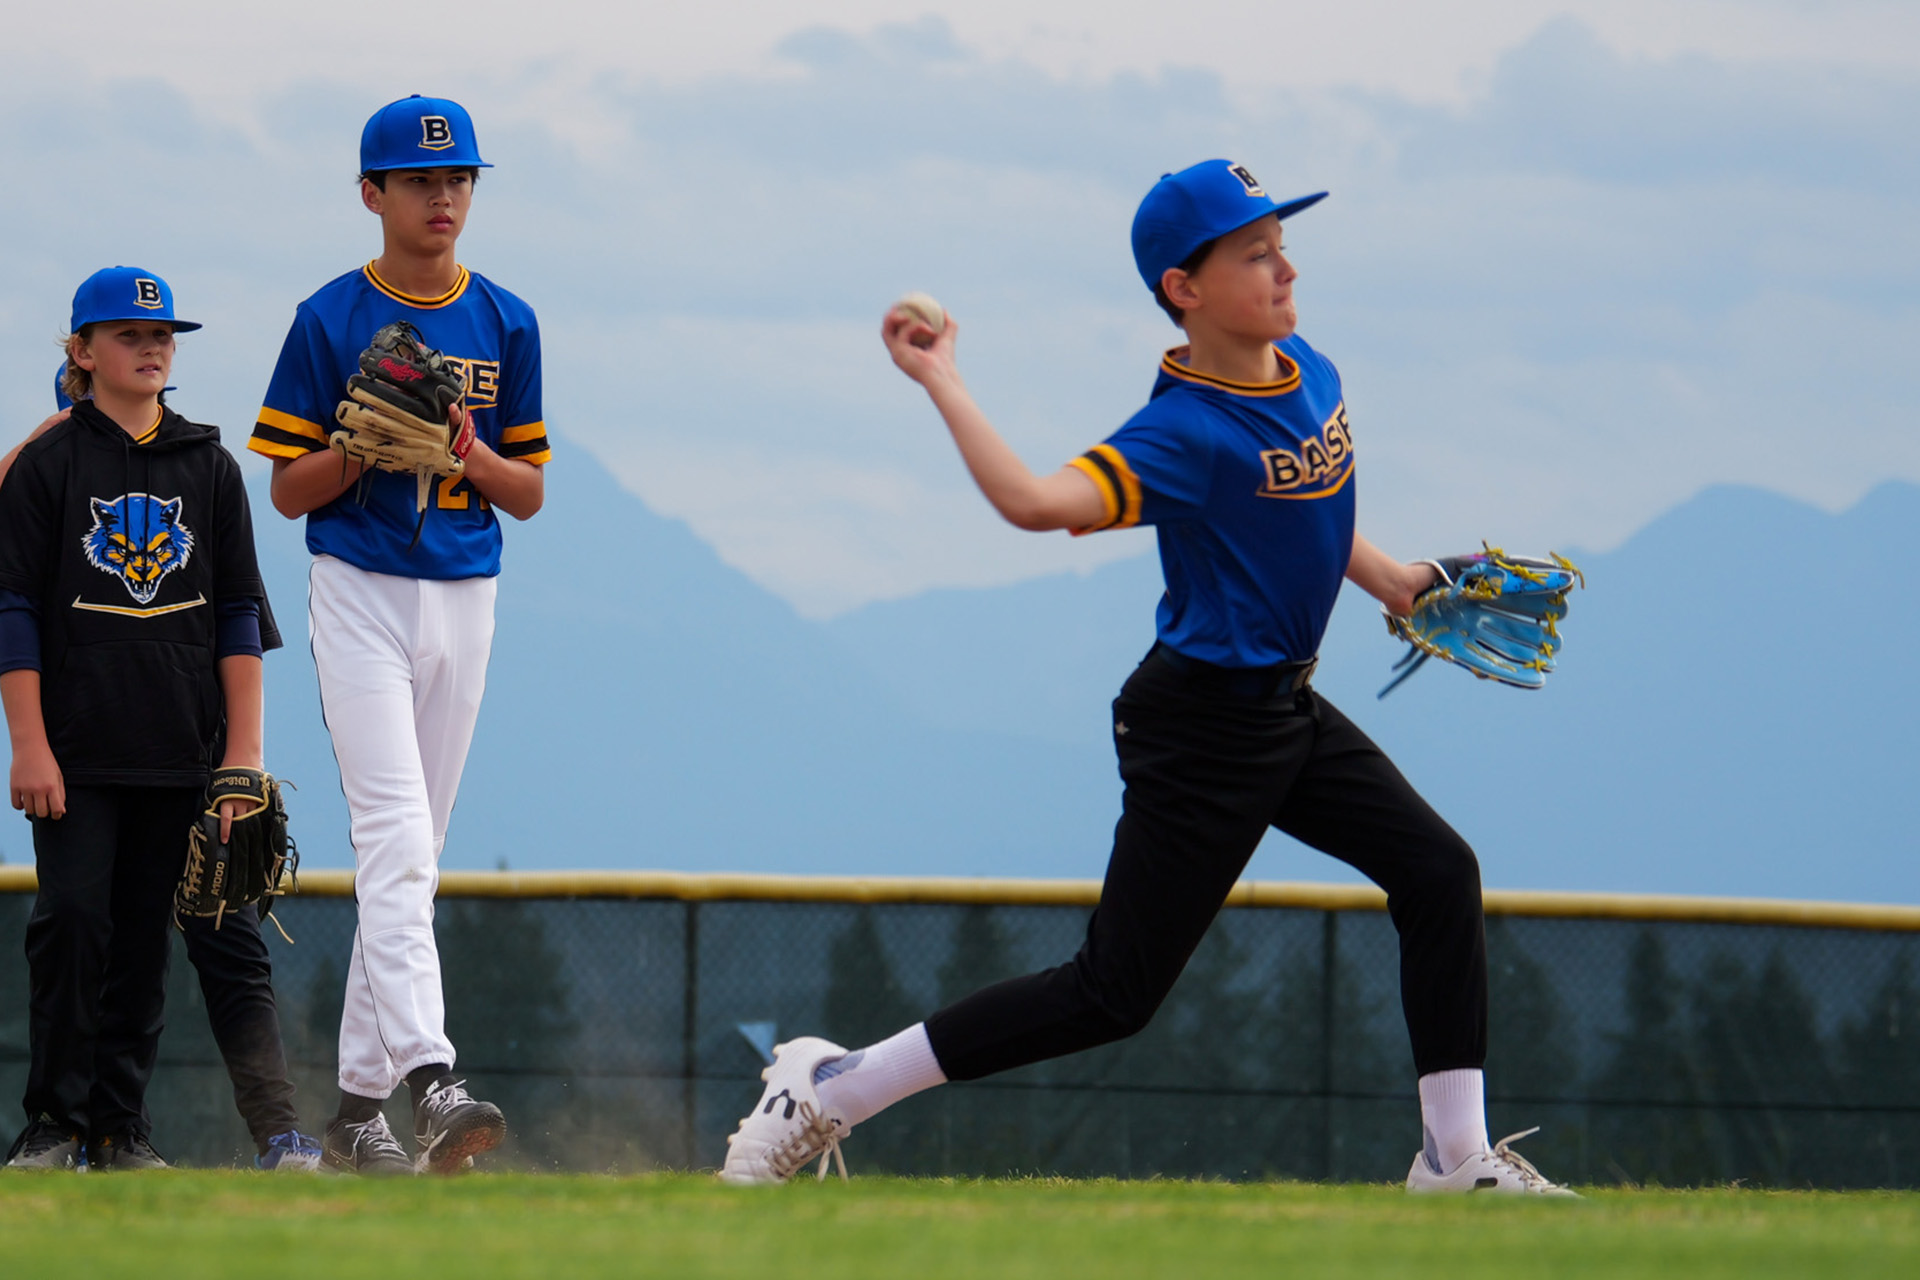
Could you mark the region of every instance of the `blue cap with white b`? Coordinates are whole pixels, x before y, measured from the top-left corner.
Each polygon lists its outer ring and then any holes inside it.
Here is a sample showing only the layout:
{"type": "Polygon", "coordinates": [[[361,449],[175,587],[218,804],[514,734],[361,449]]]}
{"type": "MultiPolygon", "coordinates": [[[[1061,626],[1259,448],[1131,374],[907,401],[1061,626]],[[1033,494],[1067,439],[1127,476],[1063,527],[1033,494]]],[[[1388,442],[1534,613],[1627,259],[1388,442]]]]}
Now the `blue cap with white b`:
{"type": "Polygon", "coordinates": [[[449,99],[424,97],[416,94],[381,107],[368,121],[363,130],[360,151],[361,173],[401,169],[476,168],[494,167],[480,158],[471,117],[463,107],[449,99]]]}
{"type": "Polygon", "coordinates": [[[168,323],[176,333],[200,329],[202,324],[177,319],[174,313],[172,290],[157,274],[136,267],[116,266],[97,271],[82,282],[74,296],[69,332],[78,333],[85,325],[128,320],[153,320],[168,323]]]}
{"type": "Polygon", "coordinates": [[[1158,286],[1165,271],[1179,266],[1203,244],[1269,215],[1284,219],[1326,198],[1325,191],[1280,202],[1271,198],[1244,165],[1216,158],[1164,176],[1141,202],[1132,226],[1132,243],[1137,268],[1150,290],[1158,286]]]}

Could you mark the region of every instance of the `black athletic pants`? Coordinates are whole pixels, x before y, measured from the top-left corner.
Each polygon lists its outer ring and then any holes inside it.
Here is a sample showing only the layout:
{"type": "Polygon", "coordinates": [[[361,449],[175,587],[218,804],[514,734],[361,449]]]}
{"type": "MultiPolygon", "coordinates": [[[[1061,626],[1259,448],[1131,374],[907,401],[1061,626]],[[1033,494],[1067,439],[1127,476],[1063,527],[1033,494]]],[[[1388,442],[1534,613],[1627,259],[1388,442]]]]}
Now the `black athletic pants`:
{"type": "Polygon", "coordinates": [[[1486,951],[1477,860],[1469,847],[1420,797],[1379,749],[1331,704],[1310,690],[1276,695],[1231,691],[1223,672],[1154,650],[1130,677],[1112,709],[1125,800],[1100,900],[1079,953],[1065,965],[991,986],[935,1013],[925,1023],[932,1048],[949,1079],[969,1080],[1122,1039],[1145,1027],[1176,981],[1269,825],[1348,863],[1384,889],[1400,940],[1402,1001],[1418,1073],[1483,1066],[1487,1049],[1486,951]]]}
{"type": "MultiPolygon", "coordinates": [[[[164,1019],[172,895],[185,859],[185,833],[203,803],[199,788],[78,787],[68,788],[66,817],[32,820],[39,891],[25,932],[29,980],[30,1062],[23,1107],[30,1118],[43,1113],[96,1137],[152,1130],[144,1102],[164,1019]]],[[[216,933],[210,921],[187,920],[187,951],[199,973],[212,1027],[233,1081],[237,1103],[257,1143],[297,1126],[272,992],[268,954],[253,909],[226,918],[216,933]]]]}
{"type": "Polygon", "coordinates": [[[225,915],[216,930],[213,919],[182,917],[186,953],[197,972],[212,1031],[233,1086],[236,1106],[258,1148],[264,1153],[268,1139],[299,1127],[272,986],[270,960],[256,904],[225,915]]]}

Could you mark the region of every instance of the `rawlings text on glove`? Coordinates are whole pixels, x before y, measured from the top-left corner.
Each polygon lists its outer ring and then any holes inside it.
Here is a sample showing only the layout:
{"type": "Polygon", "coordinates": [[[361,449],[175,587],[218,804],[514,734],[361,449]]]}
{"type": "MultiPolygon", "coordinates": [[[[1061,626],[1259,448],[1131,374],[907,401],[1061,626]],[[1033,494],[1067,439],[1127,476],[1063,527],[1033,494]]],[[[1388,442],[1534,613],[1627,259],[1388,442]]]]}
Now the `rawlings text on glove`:
{"type": "Polygon", "coordinates": [[[416,474],[418,481],[417,509],[424,513],[434,475],[460,475],[475,438],[471,415],[460,409],[458,426],[450,425],[451,411],[463,401],[466,385],[440,352],[425,345],[418,330],[403,320],[381,328],[358,360],[361,372],[348,378],[348,397],[337,406],[335,415],[339,428],[329,435],[329,446],[344,457],[385,471],[416,474]]]}

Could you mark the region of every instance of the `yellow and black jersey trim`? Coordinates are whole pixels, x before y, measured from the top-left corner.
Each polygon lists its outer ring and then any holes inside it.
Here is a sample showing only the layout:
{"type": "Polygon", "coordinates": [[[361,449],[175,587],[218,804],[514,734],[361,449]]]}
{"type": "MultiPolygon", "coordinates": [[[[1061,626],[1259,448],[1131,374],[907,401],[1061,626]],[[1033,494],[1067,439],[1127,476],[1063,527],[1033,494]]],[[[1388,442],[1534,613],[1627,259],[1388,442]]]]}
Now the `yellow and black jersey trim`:
{"type": "Polygon", "coordinates": [[[1240,395],[1260,397],[1281,396],[1297,390],[1301,384],[1301,372],[1298,364],[1283,352],[1276,350],[1281,376],[1276,382],[1240,382],[1195,371],[1183,364],[1191,349],[1185,346],[1169,350],[1163,356],[1161,367],[1163,373],[1186,382],[1216,388],[1240,395]]]}
{"type": "Polygon", "coordinates": [[[1141,517],[1141,488],[1139,480],[1119,450],[1104,442],[1067,463],[1092,478],[1107,508],[1104,520],[1073,531],[1075,536],[1108,529],[1133,527],[1141,517]]]}
{"type": "Polygon", "coordinates": [[[140,445],[148,444],[156,439],[164,416],[164,409],[157,409],[154,421],[144,432],[134,438],[133,443],[140,445]]]}
{"type": "Polygon", "coordinates": [[[269,407],[262,407],[248,445],[250,450],[273,458],[293,459],[327,448],[328,432],[319,425],[269,407]]]}
{"type": "Polygon", "coordinates": [[[538,465],[545,465],[551,458],[550,443],[542,420],[510,427],[502,431],[497,452],[504,458],[524,461],[538,465]]]}
{"type": "Polygon", "coordinates": [[[450,305],[461,297],[470,283],[470,272],[463,266],[459,266],[455,284],[446,292],[436,297],[424,297],[408,294],[385,281],[378,273],[373,262],[369,262],[363,269],[363,273],[370,284],[381,293],[405,305],[419,309],[438,309],[450,305]]]}

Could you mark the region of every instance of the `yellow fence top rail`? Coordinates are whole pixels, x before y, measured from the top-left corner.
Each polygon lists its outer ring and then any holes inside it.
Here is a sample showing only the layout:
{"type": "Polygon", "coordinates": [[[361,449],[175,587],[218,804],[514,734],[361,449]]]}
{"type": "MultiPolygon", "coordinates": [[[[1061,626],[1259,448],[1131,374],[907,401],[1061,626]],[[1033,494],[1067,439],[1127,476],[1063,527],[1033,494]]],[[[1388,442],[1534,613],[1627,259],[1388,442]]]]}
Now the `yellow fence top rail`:
{"type": "MultiPolygon", "coordinates": [[[[995,879],[952,877],[872,877],[705,874],[657,871],[448,872],[442,873],[439,894],[449,898],[609,899],[1086,906],[1097,904],[1100,885],[1096,880],[995,879]]],[[[1788,900],[1629,894],[1487,890],[1484,896],[1486,913],[1497,916],[1757,924],[1892,931],[1920,932],[1920,907],[1788,900]]],[[[1384,911],[1386,897],[1374,887],[1300,882],[1242,882],[1230,892],[1229,907],[1384,911]]],[[[318,897],[351,897],[352,873],[343,870],[313,870],[300,876],[300,894],[318,897]]],[[[32,867],[0,865],[0,893],[31,893],[37,887],[32,867]]]]}

